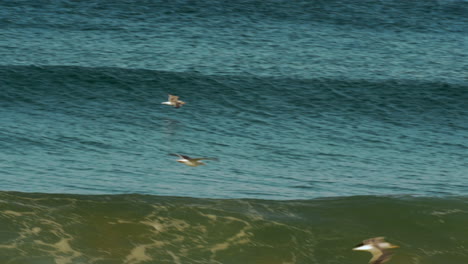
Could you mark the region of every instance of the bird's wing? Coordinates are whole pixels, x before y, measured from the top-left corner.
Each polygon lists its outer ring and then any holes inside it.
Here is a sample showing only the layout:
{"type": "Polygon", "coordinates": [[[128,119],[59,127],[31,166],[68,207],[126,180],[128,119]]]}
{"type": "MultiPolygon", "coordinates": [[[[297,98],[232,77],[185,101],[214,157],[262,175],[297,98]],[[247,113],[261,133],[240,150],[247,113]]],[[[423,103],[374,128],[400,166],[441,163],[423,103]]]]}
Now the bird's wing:
{"type": "Polygon", "coordinates": [[[195,161],[202,160],[214,160],[218,161],[220,159],[216,158],[210,158],[206,157],[208,158],[197,158],[191,159],[195,161]]]}
{"type": "Polygon", "coordinates": [[[372,240],[374,243],[378,244],[381,243],[386,243],[385,241],[385,237],[376,237],[368,240],[372,240]]]}
{"type": "Polygon", "coordinates": [[[186,103],[184,102],[179,100],[175,102],[174,105],[177,109],[178,108],[186,103]]]}
{"type": "Polygon", "coordinates": [[[386,262],[390,259],[393,254],[393,253],[387,250],[383,250],[378,257],[374,256],[374,258],[372,258],[370,263],[373,264],[382,264],[386,262]]]}
{"type": "Polygon", "coordinates": [[[176,103],[178,100],[179,96],[169,95],[169,99],[167,99],[171,102],[176,103]]]}
{"type": "Polygon", "coordinates": [[[177,156],[181,158],[186,159],[188,160],[191,159],[189,156],[177,154],[178,153],[171,153],[168,155],[177,156]]]}
{"type": "Polygon", "coordinates": [[[379,264],[384,263],[382,262],[386,260],[387,259],[383,257],[384,255],[382,251],[378,249],[373,249],[375,250],[370,250],[370,252],[373,256],[370,261],[369,263],[372,264],[379,264]]]}

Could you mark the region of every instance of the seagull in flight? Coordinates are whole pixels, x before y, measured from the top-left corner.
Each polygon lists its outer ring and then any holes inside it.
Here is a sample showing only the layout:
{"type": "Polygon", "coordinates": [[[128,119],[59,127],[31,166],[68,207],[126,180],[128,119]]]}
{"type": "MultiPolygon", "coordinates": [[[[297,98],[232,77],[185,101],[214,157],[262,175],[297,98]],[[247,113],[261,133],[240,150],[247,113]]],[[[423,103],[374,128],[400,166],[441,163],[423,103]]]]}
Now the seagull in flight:
{"type": "Polygon", "coordinates": [[[384,237],[376,237],[365,240],[360,244],[356,246],[353,250],[362,251],[369,251],[373,256],[369,263],[372,264],[381,264],[386,262],[390,259],[393,254],[389,249],[396,248],[400,246],[393,245],[385,241],[384,242],[384,237]]]}
{"type": "Polygon", "coordinates": [[[190,158],[189,156],[171,153],[170,155],[180,157],[178,158],[181,158],[176,161],[184,164],[186,164],[184,165],[195,167],[201,165],[207,165],[204,163],[200,161],[203,160],[219,160],[216,158],[190,158]]]}
{"type": "Polygon", "coordinates": [[[176,108],[178,108],[185,104],[185,102],[180,100],[179,101],[179,96],[177,96],[169,94],[168,101],[166,102],[162,102],[162,104],[169,105],[171,105],[175,107],[176,108]]]}

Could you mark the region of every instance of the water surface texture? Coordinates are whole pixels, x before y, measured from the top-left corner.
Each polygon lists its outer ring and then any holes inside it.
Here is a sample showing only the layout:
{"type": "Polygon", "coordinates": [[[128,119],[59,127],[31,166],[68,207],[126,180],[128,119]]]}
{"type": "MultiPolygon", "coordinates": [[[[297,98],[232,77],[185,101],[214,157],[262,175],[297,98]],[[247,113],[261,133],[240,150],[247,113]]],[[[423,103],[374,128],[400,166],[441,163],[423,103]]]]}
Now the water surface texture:
{"type": "Polygon", "coordinates": [[[388,241],[400,246],[389,263],[417,263],[434,264],[466,262],[468,244],[466,223],[468,219],[468,198],[432,198],[360,196],[306,200],[292,200],[284,201],[272,200],[204,199],[133,195],[84,195],[33,194],[0,192],[0,262],[5,263],[73,263],[101,264],[136,263],[178,263],[232,263],[273,264],[296,263],[363,264],[368,262],[371,255],[366,252],[355,252],[350,249],[366,238],[385,234],[388,241]]]}
{"type": "Polygon", "coordinates": [[[0,1],[0,264],[114,264],[128,263],[289,264],[366,263],[371,255],[350,249],[365,238],[383,236],[402,247],[389,264],[453,264],[468,262],[466,238],[468,175],[468,1],[461,0],[315,1],[258,0],[218,1],[95,0],[0,1]],[[172,153],[220,159],[206,161],[207,166],[191,167],[178,163],[172,153]],[[178,109],[161,104],[171,93],[187,103],[178,109]]]}

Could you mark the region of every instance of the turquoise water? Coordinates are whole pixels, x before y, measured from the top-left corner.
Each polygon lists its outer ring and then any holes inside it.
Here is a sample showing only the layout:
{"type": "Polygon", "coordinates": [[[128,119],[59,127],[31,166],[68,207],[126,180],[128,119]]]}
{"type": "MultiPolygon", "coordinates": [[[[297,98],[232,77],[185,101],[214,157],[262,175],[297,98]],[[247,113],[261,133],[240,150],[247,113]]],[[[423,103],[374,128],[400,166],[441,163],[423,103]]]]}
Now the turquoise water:
{"type": "Polygon", "coordinates": [[[342,0],[326,1],[230,1],[216,0],[192,2],[181,0],[168,2],[162,1],[137,0],[133,1],[23,1],[19,3],[2,0],[1,14],[3,18],[0,22],[2,36],[0,53],[3,65],[70,65],[88,67],[111,67],[179,72],[199,72],[205,75],[220,74],[226,75],[287,77],[299,79],[309,79],[318,77],[364,79],[405,79],[429,81],[440,80],[451,83],[464,81],[466,69],[467,2],[462,0],[420,1],[380,1],[368,0],[359,2],[342,0]]]}
{"type": "Polygon", "coordinates": [[[467,1],[292,1],[103,1],[0,1],[0,211],[0,263],[132,263],[366,263],[371,255],[350,249],[364,239],[381,236],[402,247],[389,263],[466,263],[466,204],[468,169],[467,1]],[[171,153],[220,159],[195,168],[181,165],[171,153]],[[178,109],[160,103],[167,100],[167,94],[176,94],[187,104],[178,109]],[[156,222],[168,229],[160,234],[147,225],[156,222]]]}
{"type": "Polygon", "coordinates": [[[411,194],[428,196],[465,195],[467,191],[467,100],[466,85],[400,80],[379,81],[314,79],[302,80],[263,77],[205,76],[195,73],[171,73],[146,70],[52,66],[10,66],[0,68],[4,88],[2,115],[1,151],[3,190],[54,193],[108,194],[129,193],[215,198],[305,199],[330,196],[411,194]],[[178,153],[194,156],[218,157],[220,161],[207,161],[207,165],[193,168],[177,163],[169,153],[178,153]],[[187,104],[178,110],[161,104],[169,93],[180,94],[187,104]]]}

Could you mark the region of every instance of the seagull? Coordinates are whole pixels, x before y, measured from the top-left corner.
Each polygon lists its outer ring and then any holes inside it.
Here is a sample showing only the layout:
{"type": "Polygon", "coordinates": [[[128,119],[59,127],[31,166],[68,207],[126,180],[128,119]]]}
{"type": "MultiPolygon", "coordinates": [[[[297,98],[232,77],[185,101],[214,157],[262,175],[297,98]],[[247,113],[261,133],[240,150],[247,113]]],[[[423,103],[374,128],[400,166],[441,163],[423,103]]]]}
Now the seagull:
{"type": "Polygon", "coordinates": [[[162,104],[169,105],[171,105],[175,107],[176,108],[178,108],[186,103],[180,100],[179,101],[179,96],[171,95],[169,93],[168,101],[166,102],[162,102],[162,104]]]}
{"type": "Polygon", "coordinates": [[[176,161],[184,164],[186,164],[184,165],[195,167],[201,165],[207,165],[204,163],[200,161],[203,160],[219,160],[216,158],[190,158],[190,157],[185,155],[175,154],[172,153],[168,155],[177,156],[181,159],[179,159],[176,161]]]}
{"type": "Polygon", "coordinates": [[[385,241],[384,242],[384,237],[376,237],[365,240],[360,244],[356,246],[353,250],[362,251],[369,251],[373,256],[369,263],[372,264],[379,264],[387,262],[393,254],[390,249],[394,248],[398,248],[400,246],[393,245],[385,241]]]}

